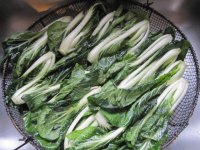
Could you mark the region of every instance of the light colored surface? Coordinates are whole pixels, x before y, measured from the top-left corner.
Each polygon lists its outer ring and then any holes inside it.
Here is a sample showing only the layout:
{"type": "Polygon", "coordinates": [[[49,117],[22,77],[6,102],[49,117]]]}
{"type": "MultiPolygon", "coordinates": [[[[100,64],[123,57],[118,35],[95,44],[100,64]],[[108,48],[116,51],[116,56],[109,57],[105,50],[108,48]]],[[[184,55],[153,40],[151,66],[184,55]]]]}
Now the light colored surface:
{"type": "MultiPolygon", "coordinates": [[[[200,59],[200,18],[194,18],[191,8],[187,8],[187,4],[182,4],[188,0],[155,0],[153,7],[175,23],[186,35],[192,44],[197,53],[199,61],[200,59]]],[[[0,23],[1,28],[0,35],[0,40],[1,40],[11,33],[24,30],[38,17],[37,13],[33,11],[27,6],[20,0],[15,0],[15,2],[6,2],[0,1],[0,10],[5,9],[5,12],[3,13],[0,12],[0,19],[6,15],[8,11],[15,11],[12,13],[10,12],[10,16],[6,19],[0,23]],[[7,7],[8,9],[4,8],[7,7]]],[[[198,101],[198,104],[193,115],[190,120],[189,125],[170,146],[165,149],[168,150],[199,150],[200,148],[200,101],[198,101]]],[[[2,98],[0,104],[0,150],[11,150],[24,143],[18,140],[22,138],[22,137],[14,127],[12,124],[5,111],[5,107],[3,105],[2,98]]],[[[23,150],[34,150],[33,146],[29,144],[20,149],[23,150]]],[[[195,3],[199,0],[190,0],[190,3],[195,3]]],[[[2,77],[0,83],[0,85],[2,81],[2,77]]],[[[1,92],[0,97],[2,97],[1,92]]]]}
{"type": "MultiPolygon", "coordinates": [[[[200,19],[199,17],[195,17],[195,15],[192,11],[196,11],[198,12],[200,10],[195,10],[194,6],[189,6],[192,5],[198,5],[197,1],[193,0],[188,2],[185,1],[187,0],[169,0],[165,1],[161,0],[155,0],[155,4],[152,6],[158,11],[163,14],[169,19],[177,26],[179,27],[190,41],[197,54],[198,60],[200,60],[200,19]],[[188,4],[189,2],[194,4],[188,4]]],[[[199,115],[200,117],[200,99],[199,97],[198,103],[192,116],[189,122],[189,126],[184,130],[172,144],[168,146],[165,150],[199,150],[200,148],[200,120],[199,115]]]]}

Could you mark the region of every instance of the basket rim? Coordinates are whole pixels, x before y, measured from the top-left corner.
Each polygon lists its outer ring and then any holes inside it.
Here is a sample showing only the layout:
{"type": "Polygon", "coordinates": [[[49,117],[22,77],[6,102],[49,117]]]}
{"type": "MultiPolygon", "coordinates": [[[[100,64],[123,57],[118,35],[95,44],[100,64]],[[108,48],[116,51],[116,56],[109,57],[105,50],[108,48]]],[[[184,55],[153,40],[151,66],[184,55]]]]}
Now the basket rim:
{"type": "MultiPolygon", "coordinates": [[[[190,45],[190,49],[194,60],[194,64],[197,76],[197,89],[193,103],[193,108],[190,113],[188,118],[188,122],[185,124],[183,126],[182,130],[175,136],[162,147],[165,148],[173,142],[185,128],[189,125],[189,121],[194,112],[195,108],[197,104],[198,98],[200,91],[200,70],[198,61],[196,53],[191,43],[190,45]]],[[[21,135],[27,139],[31,138],[30,137],[27,133],[19,128],[12,116],[8,107],[7,108],[6,100],[5,95],[6,97],[5,91],[5,87],[6,73],[6,69],[8,66],[8,61],[9,63],[8,59],[4,64],[3,69],[2,89],[2,94],[4,105],[4,106],[6,109],[6,111],[11,121],[14,126],[18,131],[21,135]]],[[[134,1],[130,0],[127,0],[127,2],[129,2],[133,4],[143,8],[150,11],[150,15],[153,13],[161,17],[165,20],[173,27],[179,32],[184,39],[187,39],[187,37],[172,21],[168,19],[163,15],[149,5],[134,1]]],[[[41,21],[49,16],[50,16],[55,12],[61,9],[77,3],[83,2],[83,0],[75,0],[68,3],[63,4],[52,9],[48,12],[40,17],[31,25],[27,28],[27,30],[31,30],[33,27],[39,23],[40,23],[44,26],[47,26],[41,21]]],[[[37,149],[39,148],[35,143],[35,142],[31,140],[27,141],[34,147],[37,149]]]]}

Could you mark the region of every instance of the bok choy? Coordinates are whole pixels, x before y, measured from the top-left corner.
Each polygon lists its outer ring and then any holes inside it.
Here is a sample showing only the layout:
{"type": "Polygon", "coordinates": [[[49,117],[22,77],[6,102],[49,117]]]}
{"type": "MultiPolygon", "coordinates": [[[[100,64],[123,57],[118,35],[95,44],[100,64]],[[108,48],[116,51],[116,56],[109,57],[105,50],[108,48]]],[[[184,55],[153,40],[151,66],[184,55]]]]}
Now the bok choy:
{"type": "Polygon", "coordinates": [[[29,31],[12,35],[3,42],[3,46],[5,53],[5,57],[2,62],[9,60],[9,66],[12,66],[12,81],[6,91],[6,100],[7,104],[20,109],[20,111],[23,115],[24,127],[27,133],[34,138],[43,149],[48,150],[57,150],[61,149],[70,150],[126,150],[134,149],[139,150],[161,149],[162,144],[167,140],[168,126],[172,115],[186,93],[189,85],[187,81],[182,77],[188,65],[184,61],[191,43],[185,40],[176,40],[175,35],[175,31],[170,27],[163,30],[152,32],[150,19],[142,15],[135,10],[123,8],[123,6],[113,9],[107,6],[106,2],[101,1],[94,4],[87,9],[77,13],[76,17],[65,16],[54,21],[39,31],[35,32],[29,31]]]}

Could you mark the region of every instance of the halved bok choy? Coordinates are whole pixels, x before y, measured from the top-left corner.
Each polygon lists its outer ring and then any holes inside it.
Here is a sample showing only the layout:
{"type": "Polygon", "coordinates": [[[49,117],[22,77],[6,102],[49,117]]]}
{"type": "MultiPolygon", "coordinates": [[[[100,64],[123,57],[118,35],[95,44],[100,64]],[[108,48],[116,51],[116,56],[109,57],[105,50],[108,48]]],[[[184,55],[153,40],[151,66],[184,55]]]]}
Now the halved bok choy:
{"type": "Polygon", "coordinates": [[[3,59],[1,60],[1,64],[5,62],[10,56],[13,63],[14,64],[18,63],[17,64],[16,75],[20,76],[22,68],[20,68],[20,64],[24,66],[26,64],[26,66],[30,64],[36,57],[38,57],[39,52],[42,51],[42,50],[47,43],[48,39],[47,34],[48,29],[49,31],[49,27],[51,27],[50,31],[51,29],[52,31],[52,25],[58,29],[60,29],[64,30],[68,24],[71,20],[72,19],[71,16],[64,16],[54,21],[48,25],[37,32],[30,31],[26,31],[22,33],[17,33],[11,36],[3,41],[3,47],[5,55],[3,59]],[[26,63],[25,64],[24,62],[24,58],[26,61],[26,63]],[[18,69],[19,67],[19,71],[17,71],[18,69]]]}
{"type": "MultiPolygon", "coordinates": [[[[73,47],[75,44],[74,40],[76,41],[77,36],[78,36],[81,31],[86,25],[87,24],[89,23],[91,18],[94,16],[98,6],[102,5],[101,3],[97,3],[95,4],[89,8],[89,9],[85,14],[81,22],[68,34],[62,42],[60,46],[59,51],[61,54],[66,55],[71,52],[73,47]]],[[[77,17],[76,19],[78,20],[77,23],[79,20],[79,18],[82,18],[82,13],[80,13],[77,17]]],[[[76,24],[76,20],[74,21],[75,23],[73,24],[76,24]]]]}
{"type": "MultiPolygon", "coordinates": [[[[119,30],[119,32],[114,33],[108,37],[95,47],[94,47],[88,55],[88,61],[92,63],[96,62],[102,55],[108,55],[114,53],[119,50],[123,41],[136,32],[136,37],[132,36],[135,38],[139,38],[136,31],[145,26],[145,29],[148,30],[148,27],[149,25],[147,20],[144,20],[134,25],[129,29],[127,31],[119,30]]],[[[139,32],[141,32],[140,30],[139,32]]]]}
{"type": "Polygon", "coordinates": [[[24,94],[28,89],[42,78],[54,64],[55,62],[55,54],[51,52],[48,52],[42,56],[30,66],[20,78],[25,78],[35,70],[35,69],[39,68],[40,71],[37,74],[34,78],[25,85],[18,89],[11,98],[14,103],[18,105],[23,103],[25,102],[21,99],[24,94]],[[42,64],[42,68],[41,66],[42,64]]]}
{"type": "MultiPolygon", "coordinates": [[[[149,132],[153,135],[155,135],[156,133],[156,129],[152,130],[153,126],[156,126],[156,123],[161,123],[158,121],[163,121],[161,122],[167,121],[168,123],[168,120],[174,110],[180,102],[186,93],[188,87],[188,83],[185,79],[181,78],[180,79],[173,83],[168,86],[158,98],[157,101],[156,105],[150,110],[146,116],[139,121],[134,124],[131,128],[126,131],[124,135],[127,142],[130,142],[131,145],[136,146],[137,146],[137,142],[142,142],[137,137],[141,134],[149,134],[144,132],[149,132]],[[154,121],[150,124],[147,124],[151,121],[154,121]]],[[[156,144],[160,139],[153,141],[153,139],[147,139],[149,138],[145,136],[141,136],[144,137],[144,143],[140,144],[140,149],[148,149],[154,147],[156,144]],[[151,142],[153,143],[150,145],[146,143],[151,142]]],[[[163,135],[166,134],[166,130],[167,130],[166,126],[163,126],[164,131],[160,130],[161,136],[158,136],[158,138],[163,138],[163,135]]],[[[163,143],[160,143],[160,147],[161,145],[163,143]]],[[[154,138],[153,136],[151,137],[154,138]]]]}

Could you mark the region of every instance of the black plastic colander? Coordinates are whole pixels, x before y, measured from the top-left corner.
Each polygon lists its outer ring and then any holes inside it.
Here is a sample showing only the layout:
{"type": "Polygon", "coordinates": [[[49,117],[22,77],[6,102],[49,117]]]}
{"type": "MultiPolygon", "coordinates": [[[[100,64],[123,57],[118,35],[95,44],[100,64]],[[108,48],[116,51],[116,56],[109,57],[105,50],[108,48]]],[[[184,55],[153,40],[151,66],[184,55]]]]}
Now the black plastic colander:
{"type": "MultiPolygon", "coordinates": [[[[165,147],[171,143],[182,131],[188,125],[189,119],[193,112],[197,102],[199,91],[199,81],[200,83],[199,76],[199,68],[197,58],[195,52],[191,46],[186,56],[185,61],[188,67],[185,72],[183,77],[189,82],[189,87],[187,92],[184,98],[178,106],[173,114],[168,127],[168,131],[169,137],[163,147],[165,147]]],[[[145,4],[142,4],[128,0],[118,1],[109,1],[107,4],[110,9],[116,8],[116,6],[122,4],[125,8],[137,10],[138,13],[149,15],[150,21],[150,31],[157,31],[161,29],[165,29],[167,27],[173,27],[176,32],[176,37],[175,35],[176,40],[187,39],[183,33],[170,21],[162,15],[153,9],[148,6],[149,3],[145,4]]],[[[2,86],[3,90],[3,94],[6,110],[12,122],[19,132],[22,134],[26,141],[25,143],[29,142],[37,149],[42,149],[36,141],[30,135],[25,132],[23,125],[22,115],[17,107],[11,106],[6,104],[5,99],[5,93],[6,89],[10,83],[12,78],[12,67],[8,60],[4,65],[2,86]]],[[[29,27],[29,30],[37,31],[41,29],[53,21],[63,16],[67,15],[74,16],[83,9],[96,2],[96,0],[76,0],[71,3],[63,6],[52,11],[43,17],[36,21],[33,25],[29,27]]]]}

